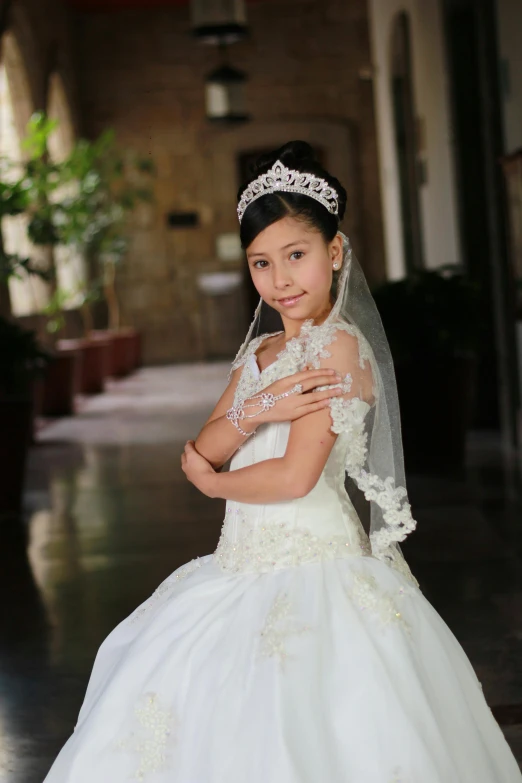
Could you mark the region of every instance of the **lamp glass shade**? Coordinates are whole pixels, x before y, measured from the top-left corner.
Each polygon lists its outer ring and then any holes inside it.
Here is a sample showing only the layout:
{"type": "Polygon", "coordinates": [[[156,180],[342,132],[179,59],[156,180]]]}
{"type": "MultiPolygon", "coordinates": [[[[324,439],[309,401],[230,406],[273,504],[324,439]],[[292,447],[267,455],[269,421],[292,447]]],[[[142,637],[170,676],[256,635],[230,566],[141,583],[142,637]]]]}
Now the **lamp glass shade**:
{"type": "Polygon", "coordinates": [[[243,38],[247,32],[246,14],[244,0],[191,0],[191,19],[193,34],[203,42],[216,45],[233,43],[243,38]]]}
{"type": "Polygon", "coordinates": [[[219,120],[233,122],[247,120],[245,88],[246,77],[244,73],[227,65],[217,69],[208,76],[206,82],[206,108],[207,118],[211,120],[219,120]]]}

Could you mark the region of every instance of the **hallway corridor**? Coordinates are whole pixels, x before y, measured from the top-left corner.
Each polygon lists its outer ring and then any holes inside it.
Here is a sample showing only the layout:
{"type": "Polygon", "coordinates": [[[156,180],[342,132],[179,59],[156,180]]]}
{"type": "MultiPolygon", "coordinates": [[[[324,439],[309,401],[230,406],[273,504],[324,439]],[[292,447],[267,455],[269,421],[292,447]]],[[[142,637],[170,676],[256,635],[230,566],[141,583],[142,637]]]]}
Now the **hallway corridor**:
{"type": "MultiPolygon", "coordinates": [[[[179,465],[184,441],[194,436],[226,384],[227,364],[217,363],[143,369],[128,379],[111,383],[105,395],[79,400],[78,416],[44,423],[31,454],[26,501],[26,534],[14,523],[1,528],[0,681],[0,783],[41,783],[59,749],[73,729],[97,648],[108,632],[140,603],[179,565],[216,548],[225,502],[207,499],[187,483],[179,465]]],[[[469,466],[465,479],[409,478],[409,490],[418,529],[403,548],[424,593],[454,632],[473,663],[489,703],[517,757],[522,762],[522,490],[515,466],[503,463],[496,440],[474,434],[470,441],[469,466]]]]}

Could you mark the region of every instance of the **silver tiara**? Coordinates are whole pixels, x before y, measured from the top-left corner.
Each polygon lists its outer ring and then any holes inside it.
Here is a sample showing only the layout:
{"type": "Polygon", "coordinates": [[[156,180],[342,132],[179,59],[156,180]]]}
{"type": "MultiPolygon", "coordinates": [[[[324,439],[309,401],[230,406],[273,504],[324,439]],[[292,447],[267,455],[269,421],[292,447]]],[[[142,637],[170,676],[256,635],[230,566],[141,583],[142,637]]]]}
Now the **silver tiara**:
{"type": "Polygon", "coordinates": [[[287,168],[278,160],[266,173],[261,175],[248,186],[242,195],[237,208],[238,217],[240,222],[248,206],[261,196],[279,191],[302,194],[313,198],[323,205],[332,214],[338,215],[338,195],[335,189],[331,187],[327,181],[314,175],[287,168]]]}

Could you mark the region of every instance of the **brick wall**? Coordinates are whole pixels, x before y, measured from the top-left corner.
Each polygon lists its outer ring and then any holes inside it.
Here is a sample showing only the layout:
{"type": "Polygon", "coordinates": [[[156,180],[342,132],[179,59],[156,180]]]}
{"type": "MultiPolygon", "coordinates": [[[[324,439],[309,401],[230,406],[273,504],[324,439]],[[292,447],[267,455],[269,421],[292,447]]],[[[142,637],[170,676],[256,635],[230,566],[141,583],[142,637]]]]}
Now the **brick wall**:
{"type": "MultiPolygon", "coordinates": [[[[160,362],[204,358],[208,352],[203,321],[206,309],[196,281],[199,273],[225,268],[215,257],[215,238],[222,232],[237,231],[235,194],[238,186],[237,158],[240,153],[281,144],[292,138],[302,138],[322,147],[326,164],[342,180],[349,192],[349,213],[345,225],[371,281],[384,277],[381,211],[371,82],[360,78],[360,71],[371,65],[366,0],[266,0],[248,5],[251,37],[230,49],[231,63],[247,72],[251,122],[228,130],[208,123],[204,115],[204,78],[217,64],[217,50],[195,43],[190,33],[188,8],[108,13],[76,14],[74,30],[81,106],[86,133],[93,135],[113,126],[121,143],[151,155],[157,166],[154,207],[142,207],[136,216],[132,249],[118,280],[124,321],[143,330],[146,362],[160,362]],[[199,215],[201,225],[195,229],[168,229],[165,218],[169,211],[195,210],[199,215]]],[[[228,310],[228,317],[238,319],[238,342],[244,323],[228,310]]]]}

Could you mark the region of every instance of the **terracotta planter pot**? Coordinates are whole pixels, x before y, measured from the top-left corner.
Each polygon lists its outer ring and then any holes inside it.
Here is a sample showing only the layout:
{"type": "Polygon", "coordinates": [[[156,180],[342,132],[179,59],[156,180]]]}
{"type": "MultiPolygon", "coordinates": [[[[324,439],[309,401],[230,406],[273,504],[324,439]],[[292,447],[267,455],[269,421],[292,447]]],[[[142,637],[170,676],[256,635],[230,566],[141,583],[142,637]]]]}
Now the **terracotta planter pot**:
{"type": "Polygon", "coordinates": [[[82,367],[82,352],[76,348],[64,348],[58,350],[49,365],[44,380],[42,407],[42,415],[47,416],[69,416],[75,413],[74,399],[76,394],[80,392],[80,387],[82,367]]]}
{"type": "Polygon", "coordinates": [[[114,332],[107,329],[97,329],[90,331],[87,339],[92,342],[101,341],[107,345],[106,363],[107,375],[109,377],[114,377],[115,362],[114,357],[114,332]]]}
{"type": "Polygon", "coordinates": [[[141,343],[139,334],[132,328],[123,328],[119,330],[94,330],[89,334],[89,338],[93,340],[105,339],[111,343],[110,372],[111,377],[124,377],[132,372],[137,366],[137,361],[141,362],[141,343]]]}
{"type": "Polygon", "coordinates": [[[59,350],[77,349],[82,355],[79,388],[81,394],[97,394],[103,392],[105,381],[109,374],[112,351],[112,343],[107,339],[99,337],[95,339],[73,339],[61,340],[56,344],[59,350]]]}
{"type": "Polygon", "coordinates": [[[0,516],[14,516],[19,515],[22,509],[22,504],[27,456],[33,432],[33,399],[9,400],[0,400],[0,469],[2,477],[0,484],[0,516]]]}
{"type": "Polygon", "coordinates": [[[135,368],[135,330],[130,328],[126,328],[113,332],[114,348],[114,373],[116,377],[124,377],[130,374],[135,368]]]}
{"type": "Polygon", "coordinates": [[[134,369],[142,368],[142,337],[140,332],[136,330],[133,330],[132,341],[133,341],[134,359],[134,369]]]}

